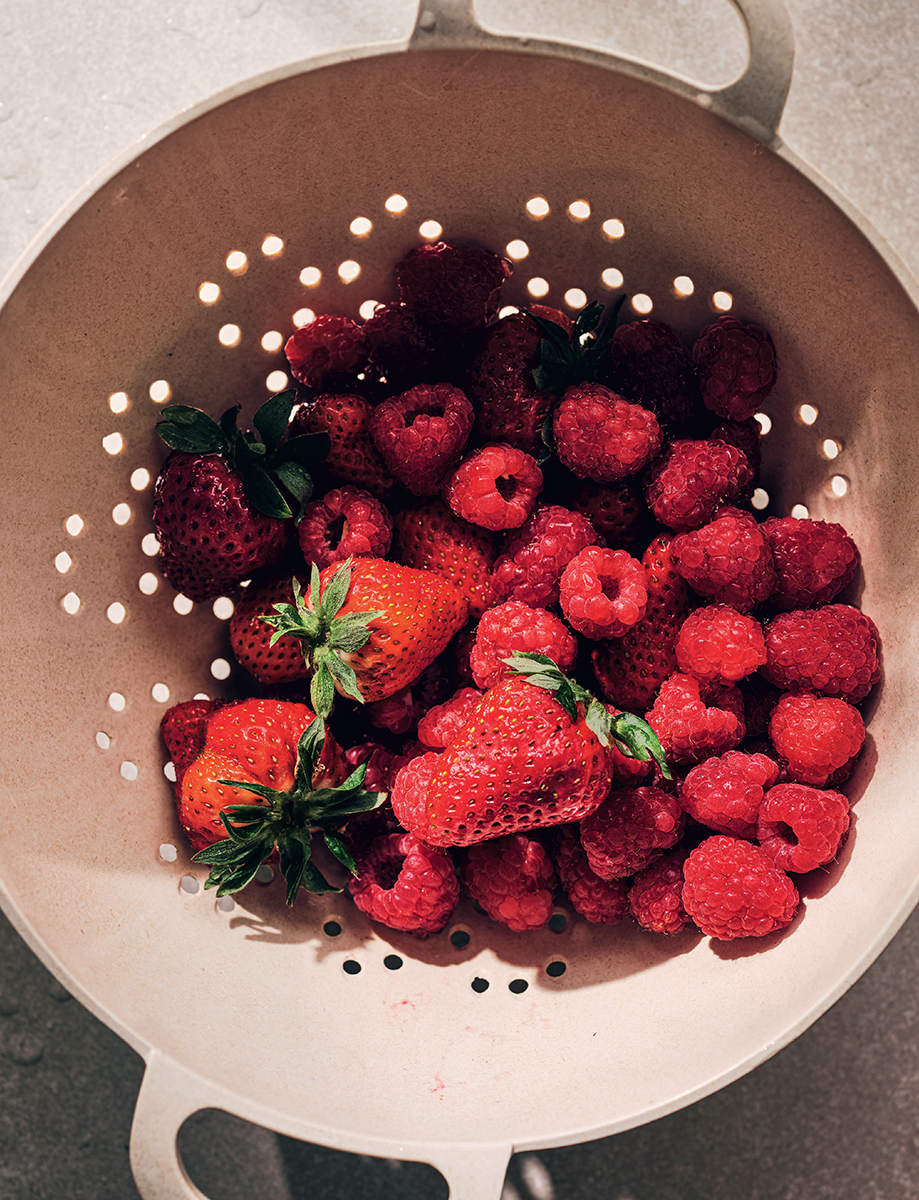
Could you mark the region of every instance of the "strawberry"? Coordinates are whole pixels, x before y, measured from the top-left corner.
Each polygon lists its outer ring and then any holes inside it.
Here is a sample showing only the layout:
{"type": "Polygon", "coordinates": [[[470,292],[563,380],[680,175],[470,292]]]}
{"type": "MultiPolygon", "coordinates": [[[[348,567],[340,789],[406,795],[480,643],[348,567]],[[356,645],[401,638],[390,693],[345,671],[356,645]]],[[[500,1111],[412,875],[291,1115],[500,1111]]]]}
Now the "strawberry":
{"type": "Polygon", "coordinates": [[[206,601],[231,590],[258,570],[278,562],[285,551],[292,526],[293,512],[284,493],[303,503],[310,498],[313,481],[307,467],[324,454],[327,440],[316,437],[284,439],[296,395],[291,390],[272,397],[255,413],[254,424],[262,439],[236,428],[239,406],[229,409],[217,423],[200,409],[178,404],[167,406],[156,430],[172,451],[161,469],[155,487],[152,519],[160,549],[162,572],[172,585],[193,601],[206,601]]]}
{"type": "Polygon", "coordinates": [[[163,716],[160,726],[160,734],[165,744],[176,773],[176,784],[180,782],[185,770],[199,755],[204,745],[207,723],[210,716],[226,702],[219,700],[195,699],[174,705],[163,716]]]}
{"type": "Polygon", "coordinates": [[[264,618],[274,616],[278,605],[294,604],[294,594],[290,572],[282,571],[249,586],[235,608],[229,624],[230,644],[237,662],[259,682],[272,686],[307,679],[310,673],[299,640],[291,637],[275,638],[271,626],[264,618]]]}
{"type": "Polygon", "coordinates": [[[193,861],[212,866],[205,888],[216,888],[218,896],[238,891],[252,881],[260,865],[276,852],[287,883],[287,902],[291,905],[300,887],[317,892],[333,890],[311,860],[314,834],[348,870],[355,871],[354,861],[340,833],[347,816],[379,807],[386,795],[363,789],[364,764],[349,775],[342,752],[321,721],[306,705],[266,700],[247,700],[223,706],[208,719],[203,748],[186,770],[176,789],[177,810],[182,827],[196,853],[193,861]]]}
{"type": "Polygon", "coordinates": [[[320,573],[314,563],[307,596],[302,593],[298,582],[293,580],[294,604],[276,604],[276,614],[265,619],[275,630],[272,641],[288,635],[299,638],[311,672],[311,698],[315,712],[324,717],[331,712],[335,691],[366,704],[385,699],[414,682],[467,622],[468,604],[460,590],[440,575],[375,558],[359,558],[330,566],[320,573]]]}
{"type": "Polygon", "coordinates": [[[672,534],[661,534],[652,541],[641,560],[647,576],[648,603],[644,617],[623,636],[597,645],[592,652],[593,670],[603,695],[617,707],[644,712],[648,710],[661,683],[676,669],[676,640],[683,622],[694,604],[691,590],[675,569],[671,551],[672,534]]]}
{"type": "Polygon", "coordinates": [[[587,692],[562,674],[547,655],[514,655],[511,660],[521,673],[490,687],[444,753],[428,752],[412,760],[397,774],[391,797],[395,814],[405,828],[430,845],[466,846],[510,834],[579,820],[600,805],[610,791],[614,763],[608,747],[614,741],[635,757],[654,757],[667,772],[654,734],[643,720],[625,713],[615,717],[587,692]]]}
{"type": "Polygon", "coordinates": [[[491,572],[497,553],[497,545],[494,534],[455,515],[441,499],[417,502],[394,515],[394,534],[397,560],[405,566],[431,571],[447,579],[461,591],[468,601],[470,617],[479,618],[495,601],[491,572]]]}
{"type": "Polygon", "coordinates": [[[387,468],[371,437],[368,426],[373,405],[358,392],[318,394],[297,410],[291,423],[291,434],[325,433],[330,438],[330,448],[323,463],[323,473],[335,484],[350,484],[368,491],[380,499],[388,499],[396,489],[397,483],[387,468]]]}

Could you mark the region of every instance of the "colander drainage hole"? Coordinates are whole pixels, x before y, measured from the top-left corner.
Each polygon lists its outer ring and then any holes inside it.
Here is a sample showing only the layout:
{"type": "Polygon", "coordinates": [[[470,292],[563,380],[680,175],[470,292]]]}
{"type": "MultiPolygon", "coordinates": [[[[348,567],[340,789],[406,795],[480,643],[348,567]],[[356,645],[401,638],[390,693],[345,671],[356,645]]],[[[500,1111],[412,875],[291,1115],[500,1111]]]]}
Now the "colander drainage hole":
{"type": "Polygon", "coordinates": [[[336,921],[330,920],[323,925],[323,930],[326,935],[330,937],[336,937],[340,935],[342,931],[341,925],[336,921]]]}
{"type": "Polygon", "coordinates": [[[471,938],[469,933],[463,930],[457,930],[450,934],[449,940],[455,948],[462,949],[469,945],[471,938]]]}
{"type": "Polygon", "coordinates": [[[489,981],[480,977],[475,977],[471,984],[472,990],[478,993],[483,993],[489,988],[489,981]]]}
{"type": "Polygon", "coordinates": [[[556,960],[547,964],[546,969],[546,974],[551,977],[555,978],[559,977],[565,973],[567,969],[566,963],[556,960]]]}
{"type": "Polygon", "coordinates": [[[350,975],[357,975],[361,970],[361,964],[354,960],[348,960],[343,963],[343,968],[344,972],[350,975]]]}
{"type": "Polygon", "coordinates": [[[400,956],[393,954],[385,956],[383,961],[386,968],[393,971],[401,968],[403,964],[403,960],[400,956]]]}
{"type": "Polygon", "coordinates": [[[528,982],[523,979],[515,979],[508,984],[509,991],[515,994],[521,994],[527,990],[528,986],[528,982]]]}
{"type": "Polygon", "coordinates": [[[567,915],[561,912],[557,912],[550,917],[547,923],[549,930],[553,932],[561,932],[567,927],[567,915]]]}

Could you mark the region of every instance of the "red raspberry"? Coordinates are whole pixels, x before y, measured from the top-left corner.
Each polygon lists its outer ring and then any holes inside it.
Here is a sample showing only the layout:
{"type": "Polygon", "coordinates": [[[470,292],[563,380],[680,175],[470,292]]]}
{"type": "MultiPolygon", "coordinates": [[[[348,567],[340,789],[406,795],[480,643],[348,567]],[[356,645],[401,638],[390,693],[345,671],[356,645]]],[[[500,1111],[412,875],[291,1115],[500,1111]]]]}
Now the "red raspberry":
{"type": "Polygon", "coordinates": [[[367,364],[367,354],[362,327],[348,317],[330,314],[317,316],[313,321],[295,331],[285,344],[285,352],[292,374],[299,382],[316,389],[335,388],[352,385],[367,364]]]}
{"type": "MultiPolygon", "coordinates": [[[[372,741],[361,743],[345,750],[345,757],[352,770],[363,763],[367,764],[363,786],[370,791],[389,791],[392,779],[391,769],[394,756],[392,752],[381,743],[372,741]]],[[[385,832],[394,832],[394,828],[385,832]]],[[[375,813],[380,810],[370,810],[375,813]]]]}
{"type": "Polygon", "coordinates": [[[616,392],[652,410],[671,436],[682,436],[698,421],[701,405],[692,361],[679,336],[671,326],[655,319],[641,319],[618,327],[610,344],[607,357],[598,374],[600,381],[616,392]]]}
{"type": "Polygon", "coordinates": [[[836,772],[860,752],[865,738],[864,720],[858,710],[844,700],[834,697],[820,697],[807,693],[787,693],[779,699],[770,719],[769,734],[776,750],[786,762],[791,779],[819,787],[824,786],[836,772]]]}
{"type": "Polygon", "coordinates": [[[577,652],[577,641],[560,620],[545,609],[535,608],[516,600],[510,600],[494,607],[484,614],[479,623],[470,657],[470,664],[477,686],[484,689],[491,687],[513,674],[513,670],[503,661],[515,653],[539,653],[549,656],[563,672],[567,673],[574,663],[577,652]]]}
{"type": "Polygon", "coordinates": [[[459,461],[472,429],[473,417],[472,407],[463,392],[449,384],[419,384],[401,395],[384,401],[372,411],[368,424],[369,431],[389,471],[416,495],[430,496],[439,492],[446,477],[459,461]]]}
{"type": "Polygon", "coordinates": [[[483,693],[476,688],[462,687],[444,703],[431,707],[418,723],[417,734],[419,740],[427,749],[444,750],[464,727],[472,713],[482,699],[483,693]]]}
{"type": "Polygon", "coordinates": [[[358,874],[350,879],[349,889],[357,907],[372,919],[392,928],[422,937],[436,933],[443,929],[455,908],[459,897],[459,885],[452,859],[446,851],[429,846],[407,833],[396,833],[375,839],[359,850],[356,859],[358,874]]]}
{"type": "Polygon", "coordinates": [[[740,421],[753,416],[774,386],[777,371],[774,346],[768,332],[760,326],[741,323],[734,315],[722,315],[713,323],[702,330],[693,348],[692,354],[705,405],[720,416],[740,421]]]}
{"type": "Polygon", "coordinates": [[[752,481],[752,469],[742,451],[725,442],[714,440],[678,440],[671,443],[650,467],[646,484],[646,499],[655,517],[662,525],[679,532],[698,528],[710,521],[719,507],[727,501],[737,498],[752,481]]]}
{"type": "Polygon", "coordinates": [[[618,923],[628,911],[628,883],[623,879],[606,880],[599,877],[590,867],[586,853],[580,843],[577,826],[566,825],[557,828],[553,844],[556,868],[560,883],[575,911],[591,923],[609,925],[618,923]]]}
{"type": "Polygon", "coordinates": [[[623,550],[614,550],[592,546],[582,549],[566,566],[560,581],[560,601],[565,617],[576,631],[592,639],[616,638],[622,636],[644,617],[649,602],[647,574],[643,565],[623,550]]]}
{"type": "Polygon", "coordinates": [[[678,933],[689,924],[689,919],[682,902],[683,880],[683,867],[689,851],[684,848],[678,847],[664,855],[636,875],[628,893],[629,907],[634,918],[641,927],[655,933],[666,934],[678,933]]]}
{"type": "Polygon", "coordinates": [[[602,483],[614,483],[641,470],[658,452],[662,443],[662,432],[654,414],[638,405],[628,402],[600,384],[586,383],[567,388],[554,414],[553,429],[556,451],[561,462],[579,478],[586,478],[602,483]]]}
{"type": "Polygon", "coordinates": [[[675,845],[684,830],[685,818],[677,797],[654,786],[617,789],[595,810],[580,822],[581,843],[593,871],[603,879],[625,878],[645,868],[664,851],[675,845]]]}
{"type": "Polygon", "coordinates": [[[493,533],[456,516],[441,499],[431,499],[406,506],[394,515],[394,559],[404,565],[431,571],[448,579],[464,594],[469,604],[470,617],[476,619],[496,602],[491,574],[497,551],[497,542],[493,533]]]}
{"type": "Polygon", "coordinates": [[[688,915],[706,936],[722,940],[764,936],[790,924],[797,910],[800,897],[792,881],[761,848],[745,840],[723,835],[713,835],[691,851],[684,866],[683,903],[688,915]]]}
{"type": "Polygon", "coordinates": [[[463,461],[448,480],[444,489],[444,498],[456,515],[473,524],[494,531],[519,528],[533,512],[543,485],[543,475],[535,460],[523,451],[506,444],[494,444],[479,448],[463,461]]]}
{"type": "Polygon", "coordinates": [[[489,917],[516,932],[523,932],[544,926],[552,914],[556,879],[553,865],[542,843],[523,834],[515,834],[475,844],[467,850],[461,873],[462,882],[469,896],[479,903],[489,917]]]}
{"type": "Polygon", "coordinates": [[[765,852],[783,871],[806,873],[833,860],[849,828],[850,818],[849,802],[842,793],[794,783],[773,786],[767,793],[760,810],[756,836],[765,852]]]}
{"type": "Polygon", "coordinates": [[[640,485],[633,479],[607,486],[588,481],[583,482],[569,502],[571,510],[584,514],[592,523],[597,533],[602,536],[608,546],[625,548],[631,552],[647,544],[650,515],[640,485]]]}
{"type": "Polygon", "coordinates": [[[771,603],[781,610],[813,608],[828,604],[854,577],[859,561],[858,549],[841,525],[822,521],[787,517],[767,519],[760,528],[772,551],[776,570],[776,583],[770,598],[771,603]]]}
{"type": "Polygon", "coordinates": [[[363,711],[372,725],[376,728],[398,735],[405,735],[415,728],[420,714],[422,710],[415,700],[411,688],[405,687],[380,700],[367,703],[364,707],[363,711]]]}
{"type": "Polygon", "coordinates": [[[425,324],[465,335],[482,328],[497,311],[500,289],[512,270],[509,262],[490,251],[476,247],[451,245],[439,242],[421,246],[409,251],[396,267],[396,278],[402,302],[425,324]]]}
{"type": "Polygon", "coordinates": [[[683,809],[697,822],[717,832],[748,838],[756,837],[757,818],[765,792],[776,783],[779,776],[779,765],[763,754],[728,751],[722,755],[709,758],[691,768],[681,784],[680,799],[683,809]]]}
{"type": "Polygon", "coordinates": [[[753,472],[753,479],[748,487],[741,492],[741,497],[746,499],[748,490],[752,496],[753,484],[759,475],[762,456],[762,431],[760,423],[753,416],[743,421],[728,420],[719,424],[709,435],[710,439],[723,441],[734,446],[743,452],[753,472]]]}
{"type": "Polygon", "coordinates": [[[668,761],[672,763],[694,763],[736,747],[744,736],[743,703],[738,688],[713,684],[704,686],[692,676],[676,672],[661,685],[656,701],[645,717],[658,736],[668,761]]]}
{"type": "Polygon", "coordinates": [[[378,307],[362,328],[370,363],[383,377],[393,393],[407,390],[419,383],[441,382],[450,378],[449,355],[441,338],[429,328],[423,325],[412,311],[402,304],[395,303],[378,307]]]}
{"type": "Polygon", "coordinates": [[[517,531],[509,534],[496,561],[493,574],[496,597],[500,600],[514,598],[535,607],[548,607],[559,602],[559,583],[565,567],[582,548],[598,544],[598,537],[590,521],[582,515],[558,505],[538,505],[533,513],[517,531]]]}
{"type": "Polygon", "coordinates": [[[761,623],[726,604],[714,604],[697,609],[686,618],[680,630],[675,647],[678,667],[681,672],[693,675],[703,683],[716,682],[733,684],[757,670],[766,660],[765,641],[761,623]]]}
{"type": "Polygon", "coordinates": [[[849,605],[834,604],[815,610],[798,610],[779,614],[765,628],[767,663],[761,670],[767,680],[783,690],[804,690],[841,698],[855,704],[865,699],[880,677],[879,634],[872,620],[859,610],[849,605]]]}
{"type": "Polygon", "coordinates": [[[316,564],[321,569],[352,556],[386,557],[392,540],[392,520],[384,505],[367,491],[350,486],[327,491],[322,499],[311,502],[305,506],[297,531],[300,548],[307,562],[316,564]]]}
{"type": "Polygon", "coordinates": [[[729,605],[742,612],[748,612],[768,597],[774,585],[775,573],[771,551],[758,524],[751,515],[734,508],[726,508],[718,511],[713,520],[699,529],[680,534],[673,539],[672,552],[676,569],[696,593],[710,600],[729,605]]]}

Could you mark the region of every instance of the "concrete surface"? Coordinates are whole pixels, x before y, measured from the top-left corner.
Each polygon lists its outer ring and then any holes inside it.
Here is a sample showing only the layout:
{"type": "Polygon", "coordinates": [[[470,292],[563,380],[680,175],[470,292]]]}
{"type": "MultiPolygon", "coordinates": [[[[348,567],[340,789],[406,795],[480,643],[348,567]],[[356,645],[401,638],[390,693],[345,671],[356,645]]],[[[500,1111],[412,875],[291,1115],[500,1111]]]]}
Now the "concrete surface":
{"type": "MultiPolygon", "coordinates": [[[[919,915],[914,915],[867,974],[811,1030],[752,1073],[713,1096],[648,1126],[589,1144],[517,1156],[508,1175],[504,1200],[905,1200],[919,1197],[919,1006],[919,915]]],[[[314,0],[138,0],[119,8],[79,0],[3,0],[0,4],[0,277],[44,223],[108,159],[176,113],[239,80],[319,51],[408,33],[415,15],[412,0],[347,0],[334,6],[314,0]]],[[[5,920],[0,919],[0,1200],[136,1200],[126,1145],[143,1062],[57,984],[5,920]]],[[[797,41],[797,70],[781,130],[787,142],[843,190],[919,275],[919,85],[913,63],[919,40],[919,9],[907,0],[789,0],[797,41]]],[[[447,1192],[441,1177],[427,1166],[360,1158],[279,1138],[224,1115],[203,1113],[190,1120],[180,1139],[190,1173],[212,1200],[339,1200],[357,1193],[371,1200],[442,1200],[447,1192]]],[[[600,6],[543,0],[531,32],[587,39],[711,81],[729,78],[743,62],[743,37],[737,17],[723,0],[623,0],[600,6]]],[[[506,0],[482,0],[477,9],[485,23],[514,30],[518,5],[506,0]]],[[[552,1073],[533,1079],[553,1103],[552,1073]]]]}

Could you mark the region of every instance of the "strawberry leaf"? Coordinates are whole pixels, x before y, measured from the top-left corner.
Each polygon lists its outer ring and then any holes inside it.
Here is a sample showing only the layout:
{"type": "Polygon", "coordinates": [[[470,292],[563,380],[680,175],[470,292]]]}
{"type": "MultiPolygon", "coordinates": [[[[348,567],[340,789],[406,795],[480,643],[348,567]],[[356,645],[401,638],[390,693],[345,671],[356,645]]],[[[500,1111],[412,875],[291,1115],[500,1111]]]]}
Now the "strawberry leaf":
{"type": "Polygon", "coordinates": [[[297,401],[297,393],[293,390],[288,390],[274,395],[261,405],[253,417],[253,423],[268,450],[273,450],[281,441],[288,428],[292,411],[297,401]]]}
{"type": "Polygon", "coordinates": [[[330,851],[349,871],[353,875],[357,876],[357,867],[354,859],[350,852],[346,843],[339,835],[330,831],[323,831],[324,840],[330,851]]]}
{"type": "Polygon", "coordinates": [[[228,446],[227,436],[219,424],[200,409],[174,403],[163,410],[163,419],[157,423],[156,430],[163,441],[174,450],[193,454],[226,453],[228,446]]]}
{"type": "Polygon", "coordinates": [[[645,720],[631,713],[621,713],[611,718],[611,730],[613,738],[623,754],[641,761],[652,761],[656,763],[665,779],[672,778],[661,743],[653,729],[645,720]]]}
{"type": "Polygon", "coordinates": [[[262,466],[254,464],[247,467],[243,473],[243,480],[246,497],[250,504],[264,514],[282,520],[293,516],[292,510],[268,472],[262,466]]]}

